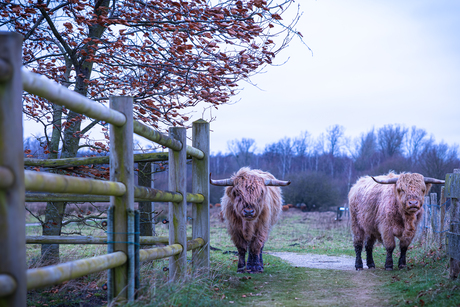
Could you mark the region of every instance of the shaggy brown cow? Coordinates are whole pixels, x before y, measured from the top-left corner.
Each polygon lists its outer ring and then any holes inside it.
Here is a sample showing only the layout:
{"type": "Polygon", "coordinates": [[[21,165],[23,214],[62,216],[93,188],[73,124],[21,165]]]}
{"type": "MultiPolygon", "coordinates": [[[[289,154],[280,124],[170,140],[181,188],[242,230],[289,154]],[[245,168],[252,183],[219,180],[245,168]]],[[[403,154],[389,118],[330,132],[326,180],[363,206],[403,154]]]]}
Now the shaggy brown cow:
{"type": "Polygon", "coordinates": [[[228,231],[234,244],[237,248],[239,256],[238,267],[237,272],[259,273],[263,272],[263,263],[262,252],[264,244],[268,238],[270,230],[277,221],[279,217],[282,205],[281,189],[277,186],[287,185],[291,182],[276,180],[274,176],[267,172],[255,169],[253,170],[247,167],[243,167],[229,179],[217,180],[211,180],[211,184],[227,186],[221,202],[223,216],[226,222],[228,231]],[[248,262],[246,267],[246,253],[249,248],[248,262]]]}
{"type": "Polygon", "coordinates": [[[353,241],[356,255],[355,268],[362,271],[363,265],[361,257],[364,241],[368,268],[375,268],[372,252],[375,241],[382,241],[387,253],[385,265],[385,270],[393,270],[392,254],[395,247],[395,236],[400,240],[400,248],[401,254],[398,265],[400,269],[406,267],[406,252],[416,232],[416,228],[422,217],[424,196],[429,192],[432,184],[444,184],[443,180],[428,178],[416,173],[404,173],[397,175],[392,172],[387,175],[379,176],[374,178],[367,176],[360,178],[350,190],[348,197],[349,201],[349,208],[352,220],[353,241]]]}

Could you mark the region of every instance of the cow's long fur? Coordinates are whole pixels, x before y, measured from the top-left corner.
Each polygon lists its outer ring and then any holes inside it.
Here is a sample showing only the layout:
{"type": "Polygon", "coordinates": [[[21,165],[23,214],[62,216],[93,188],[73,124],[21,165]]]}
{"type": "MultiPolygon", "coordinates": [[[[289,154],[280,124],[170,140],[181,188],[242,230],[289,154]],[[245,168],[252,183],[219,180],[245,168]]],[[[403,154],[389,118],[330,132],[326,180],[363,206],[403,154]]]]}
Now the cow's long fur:
{"type": "Polygon", "coordinates": [[[393,269],[393,263],[392,254],[395,247],[395,237],[399,238],[401,252],[398,267],[402,268],[406,266],[406,252],[415,235],[417,227],[423,214],[423,205],[424,197],[430,190],[432,184],[425,184],[423,175],[415,173],[403,173],[399,175],[391,173],[376,178],[393,178],[399,176],[396,184],[378,184],[371,177],[367,176],[360,178],[351,189],[348,196],[352,227],[354,248],[356,253],[356,261],[355,266],[357,270],[363,268],[361,253],[364,242],[367,256],[367,267],[375,268],[372,253],[374,243],[377,239],[382,242],[387,252],[385,267],[388,271],[393,269]]]}
{"type": "Polygon", "coordinates": [[[282,202],[281,188],[265,185],[263,180],[276,178],[271,174],[257,169],[251,169],[247,167],[242,167],[232,178],[235,184],[226,188],[225,193],[221,200],[223,216],[226,222],[228,232],[239,253],[238,272],[244,272],[246,267],[245,258],[246,252],[249,248],[249,254],[247,266],[247,271],[251,273],[263,272],[263,265],[262,252],[264,244],[267,240],[272,227],[277,221],[281,212],[282,202]],[[245,209],[250,208],[255,211],[252,217],[245,217],[243,213],[245,209]]]}

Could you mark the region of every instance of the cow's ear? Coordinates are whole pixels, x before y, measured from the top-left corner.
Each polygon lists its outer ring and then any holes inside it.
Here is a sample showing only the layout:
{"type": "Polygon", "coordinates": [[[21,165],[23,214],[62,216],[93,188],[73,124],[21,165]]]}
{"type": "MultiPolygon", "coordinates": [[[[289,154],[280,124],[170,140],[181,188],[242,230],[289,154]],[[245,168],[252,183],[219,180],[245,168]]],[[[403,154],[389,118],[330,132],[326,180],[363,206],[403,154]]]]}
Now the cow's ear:
{"type": "Polygon", "coordinates": [[[425,196],[426,194],[427,196],[432,186],[432,184],[431,183],[427,183],[426,186],[425,196]]]}
{"type": "Polygon", "coordinates": [[[233,186],[228,186],[227,188],[226,186],[225,192],[228,197],[232,198],[232,194],[233,186]]]}

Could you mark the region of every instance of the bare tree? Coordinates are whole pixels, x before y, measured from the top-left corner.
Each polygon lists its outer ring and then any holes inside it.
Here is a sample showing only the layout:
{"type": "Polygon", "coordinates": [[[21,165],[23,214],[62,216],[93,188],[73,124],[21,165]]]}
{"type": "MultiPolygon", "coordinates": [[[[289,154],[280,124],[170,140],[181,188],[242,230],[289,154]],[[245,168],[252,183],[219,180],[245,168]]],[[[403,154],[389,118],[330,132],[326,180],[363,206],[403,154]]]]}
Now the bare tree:
{"type": "Polygon", "coordinates": [[[358,145],[359,147],[356,159],[355,160],[355,169],[359,171],[367,170],[370,169],[371,171],[378,162],[378,158],[377,143],[377,138],[375,134],[374,129],[373,129],[366,134],[363,134],[360,139],[358,145]]]}
{"type": "Polygon", "coordinates": [[[405,149],[407,157],[411,164],[411,167],[418,163],[419,157],[423,148],[426,143],[431,141],[427,137],[427,133],[424,129],[420,129],[413,125],[408,132],[405,139],[405,149]]]}
{"type": "Polygon", "coordinates": [[[397,124],[393,125],[389,124],[391,125],[386,125],[378,130],[378,144],[381,152],[385,158],[390,158],[396,155],[401,155],[403,152],[403,141],[407,133],[408,129],[401,126],[397,124]]]}
{"type": "Polygon", "coordinates": [[[327,130],[326,138],[328,147],[328,152],[331,176],[334,177],[334,164],[335,156],[339,154],[343,145],[344,129],[344,127],[339,125],[332,125],[334,126],[330,126],[327,130]]]}
{"type": "Polygon", "coordinates": [[[300,161],[301,165],[300,167],[302,171],[306,171],[307,169],[307,155],[309,154],[308,150],[311,145],[311,135],[308,131],[304,131],[302,132],[301,132],[300,136],[295,138],[293,142],[293,150],[295,154],[300,161]]]}
{"type": "Polygon", "coordinates": [[[227,147],[234,157],[239,167],[250,166],[254,155],[254,151],[256,150],[256,144],[254,139],[242,138],[241,140],[237,140],[237,139],[227,142],[227,147]]]}

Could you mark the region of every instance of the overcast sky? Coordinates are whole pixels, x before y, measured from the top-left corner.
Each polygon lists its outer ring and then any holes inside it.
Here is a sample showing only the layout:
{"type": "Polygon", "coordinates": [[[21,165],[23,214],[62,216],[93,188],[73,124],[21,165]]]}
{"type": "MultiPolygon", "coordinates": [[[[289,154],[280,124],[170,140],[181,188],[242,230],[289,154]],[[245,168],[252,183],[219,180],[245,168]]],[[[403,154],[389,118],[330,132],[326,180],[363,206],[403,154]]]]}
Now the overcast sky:
{"type": "Polygon", "coordinates": [[[423,128],[439,142],[443,141],[451,145],[460,143],[460,1],[430,0],[372,0],[298,0],[304,13],[297,27],[312,52],[295,39],[276,59],[279,64],[290,58],[287,64],[276,67],[268,67],[265,73],[252,79],[260,89],[247,84],[235,100],[235,104],[222,106],[211,114],[217,118],[211,124],[211,152],[227,152],[227,142],[234,139],[253,138],[260,152],[267,144],[276,142],[285,137],[295,138],[303,131],[307,131],[315,138],[332,125],[343,125],[347,137],[355,138],[373,128],[377,129],[387,124],[399,124],[409,127],[423,128]]]}
{"type": "MultiPolygon", "coordinates": [[[[397,124],[425,129],[438,143],[443,141],[451,145],[460,143],[460,1],[448,0],[298,0],[304,13],[296,29],[304,35],[304,40],[312,52],[296,38],[277,58],[276,63],[288,62],[282,66],[267,67],[266,72],[251,78],[258,88],[248,84],[241,84],[243,88],[238,96],[234,97],[235,104],[222,106],[211,112],[215,119],[211,124],[211,149],[213,153],[228,152],[227,142],[236,139],[249,138],[254,139],[259,153],[268,144],[276,142],[285,137],[295,138],[307,130],[315,139],[328,128],[336,124],[345,127],[345,137],[356,138],[373,128],[377,129],[387,124],[397,124]]],[[[39,132],[41,128],[31,129],[30,121],[26,121],[26,137],[28,131],[39,132]]],[[[203,115],[201,109],[192,116],[193,121],[203,115]]],[[[205,112],[204,119],[209,120],[210,114],[205,112]]]]}

